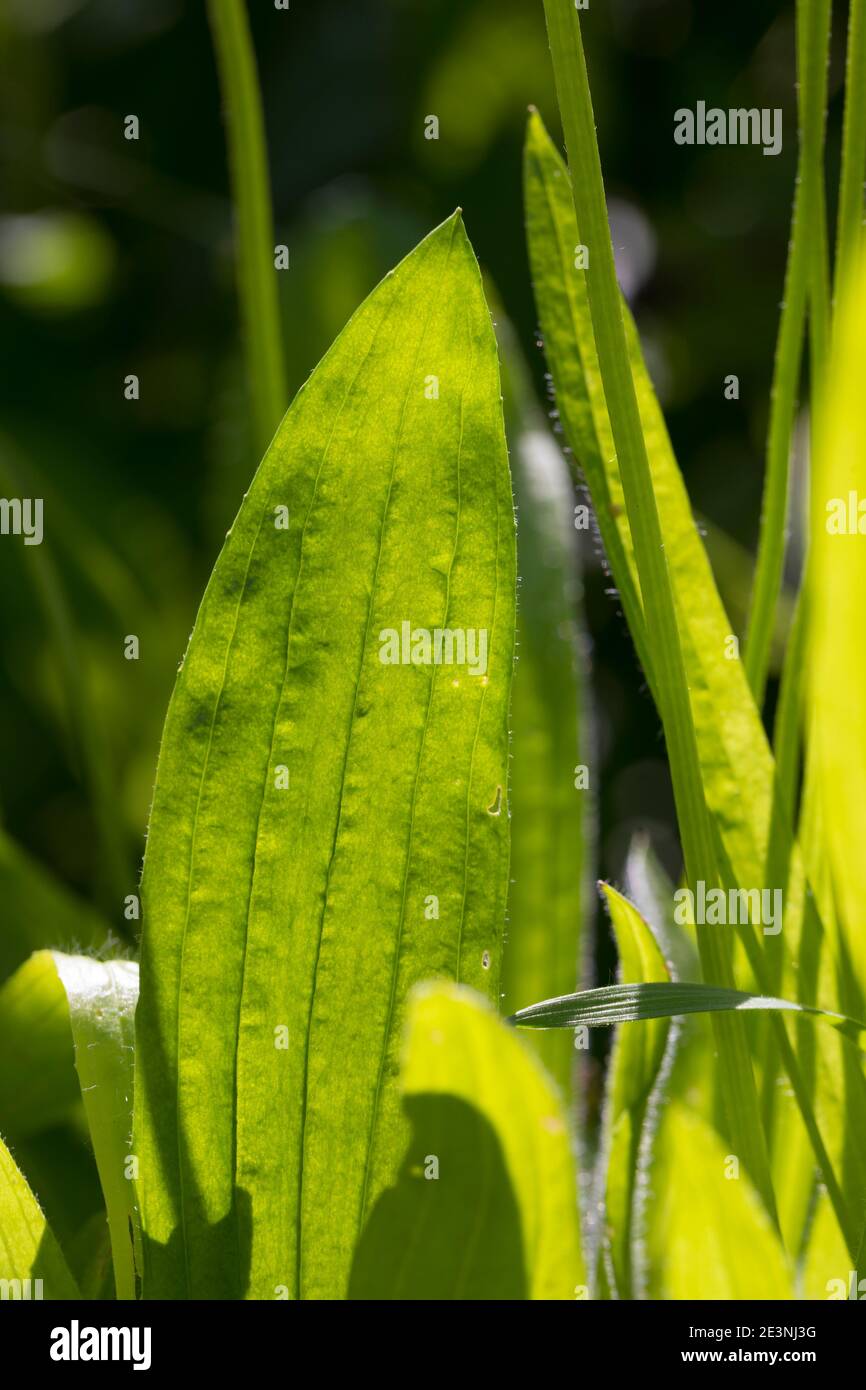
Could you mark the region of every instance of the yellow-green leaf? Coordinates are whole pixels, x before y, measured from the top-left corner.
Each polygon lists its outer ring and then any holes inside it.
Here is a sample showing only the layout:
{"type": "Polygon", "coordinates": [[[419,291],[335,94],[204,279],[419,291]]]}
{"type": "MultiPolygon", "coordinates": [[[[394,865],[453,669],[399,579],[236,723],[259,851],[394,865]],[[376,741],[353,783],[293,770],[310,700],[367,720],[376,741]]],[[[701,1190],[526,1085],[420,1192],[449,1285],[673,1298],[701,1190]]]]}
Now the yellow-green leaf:
{"type": "Polygon", "coordinates": [[[576,1179],[567,1127],[557,1093],[535,1057],[478,994],[457,985],[429,985],[417,990],[410,1009],[401,1080],[405,1110],[412,1124],[412,1134],[397,1181],[381,1195],[363,1235],[353,1269],[351,1296],[372,1299],[570,1299],[586,1297],[585,1273],[580,1250],[576,1179]]]}
{"type": "Polygon", "coordinates": [[[80,1295],[60,1248],[32,1192],[6,1146],[0,1138],[0,1299],[44,1299],[51,1300],[76,1299],[80,1295]]]}
{"type": "MultiPolygon", "coordinates": [[[[604,1179],[604,1246],[610,1261],[609,1275],[620,1298],[628,1299],[635,1296],[635,1240],[639,1214],[635,1209],[639,1170],[646,1157],[641,1151],[645,1138],[648,1105],[662,1065],[670,1027],[668,1019],[653,1019],[640,1027],[622,1026],[618,1029],[609,1067],[604,1123],[603,1165],[604,1179]]],[[[624,982],[644,983],[670,981],[669,971],[651,929],[631,902],[606,883],[602,888],[609,911],[619,954],[619,979],[624,982]]]]}
{"type": "Polygon", "coordinates": [[[475,259],[457,214],[423,241],[361,307],[290,408],[252,484],[211,578],[170,706],[161,751],[144,871],[141,995],[137,1019],[136,1128],[146,1297],[340,1298],[347,1290],[352,1251],[366,1212],[397,1171],[407,1132],[396,1083],[407,990],[422,978],[445,975],[498,997],[508,863],[507,716],[513,658],[515,589],[514,522],[494,336],[475,259]]]}
{"type": "Polygon", "coordinates": [[[793,1299],[792,1277],[777,1234],[736,1154],[730,1154],[713,1129],[677,1102],[666,1105],[650,1179],[654,1195],[647,1235],[650,1298],[661,1300],[746,1300],[793,1299]]]}

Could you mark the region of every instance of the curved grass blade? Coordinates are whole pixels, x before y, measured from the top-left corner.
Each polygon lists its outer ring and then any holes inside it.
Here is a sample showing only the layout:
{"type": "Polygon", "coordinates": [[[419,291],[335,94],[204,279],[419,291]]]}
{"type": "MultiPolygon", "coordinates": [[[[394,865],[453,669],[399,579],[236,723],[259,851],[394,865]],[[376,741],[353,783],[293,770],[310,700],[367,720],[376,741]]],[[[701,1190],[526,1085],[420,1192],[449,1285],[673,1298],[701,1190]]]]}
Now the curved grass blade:
{"type": "MultiPolygon", "coordinates": [[[[646,1126],[651,1095],[658,1079],[668,1042],[669,1021],[660,1017],[641,1029],[620,1029],[617,1033],[609,1066],[603,1126],[604,1249],[608,1266],[608,1276],[621,1300],[635,1297],[635,1230],[639,1215],[635,1209],[640,1165],[646,1162],[644,1147],[649,1135],[646,1126]]],[[[632,903],[605,883],[601,886],[611,918],[620,961],[619,974],[622,981],[669,982],[669,971],[651,930],[632,903]]]]}
{"type": "Polygon", "coordinates": [[[516,1012],[510,1021],[518,1026],[547,1028],[551,1027],[606,1026],[629,1022],[680,1016],[687,1014],[752,1010],[785,1011],[826,1019],[844,1035],[859,1045],[860,1034],[866,1029],[866,1024],[835,1012],[790,1001],[702,983],[671,982],[654,984],[625,984],[584,991],[531,1005],[516,1012]]]}
{"type": "Polygon", "coordinates": [[[49,957],[68,1000],[68,1017],[75,1049],[75,1064],[107,1213],[117,1298],[126,1301],[137,1297],[133,1245],[136,1222],[134,1206],[133,1170],[129,1163],[132,1115],[134,1013],[138,995],[138,964],[122,960],[101,962],[88,957],[51,952],[49,957]]]}
{"type": "Polygon", "coordinates": [[[407,1133],[397,1088],[399,1044],[408,989],[422,978],[444,974],[498,997],[508,864],[507,715],[513,657],[515,566],[514,525],[495,342],[474,256],[457,214],[428,237],[369,297],[298,396],[253,482],[209,583],[166,719],[144,870],[141,996],[137,1018],[136,1124],[146,1297],[341,1297],[364,1215],[397,1170],[407,1133]],[[428,638],[436,631],[451,633],[432,661],[428,638]]]}
{"type": "Polygon", "coordinates": [[[585,1273],[580,1250],[576,1181],[566,1122],[555,1091],[534,1055],[497,1018],[490,1005],[471,990],[453,985],[420,986],[410,1004],[401,1080],[405,1107],[413,1131],[396,1184],[381,1195],[361,1239],[353,1267],[350,1296],[369,1299],[572,1299],[586,1296],[585,1273]]]}
{"type": "Polygon", "coordinates": [[[3,1298],[62,1300],[80,1298],[80,1294],[61,1250],[32,1192],[4,1143],[0,1138],[0,1283],[3,1298]]]}

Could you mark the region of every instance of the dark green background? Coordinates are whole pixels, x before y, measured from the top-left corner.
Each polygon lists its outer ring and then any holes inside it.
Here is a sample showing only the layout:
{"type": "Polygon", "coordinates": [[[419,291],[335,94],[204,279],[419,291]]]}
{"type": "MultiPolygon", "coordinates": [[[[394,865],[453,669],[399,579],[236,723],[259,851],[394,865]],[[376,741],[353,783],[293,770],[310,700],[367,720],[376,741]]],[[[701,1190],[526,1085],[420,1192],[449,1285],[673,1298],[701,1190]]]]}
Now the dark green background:
{"type": "MultiPolygon", "coordinates": [[[[113,921],[120,921],[118,897],[104,877],[87,793],[82,789],[58,652],[33,586],[42,564],[56,565],[121,833],[130,892],[137,882],[159,734],[172,681],[218,548],[257,462],[248,437],[234,285],[224,135],[205,6],[195,0],[7,0],[0,8],[0,392],[0,450],[28,482],[21,491],[46,498],[46,544],[38,551],[8,537],[0,541],[0,803],[7,829],[62,878],[88,895],[101,894],[113,921]],[[62,270],[69,223],[60,222],[60,285],[32,266],[21,283],[23,215],[55,227],[57,213],[72,213],[86,245],[83,270],[62,270]],[[141,376],[141,401],[123,401],[123,377],[141,376]],[[125,634],[142,639],[140,662],[122,660],[125,634]],[[140,118],[140,141],[123,140],[123,116],[140,118]]],[[[250,6],[263,86],[278,239],[291,247],[291,270],[280,278],[291,391],[297,389],[364,294],[426,231],[460,204],[477,253],[512,319],[544,400],[545,385],[522,226],[521,149],[526,107],[532,101],[558,133],[540,0],[293,0],[288,14],[255,0],[250,6]],[[440,141],[423,140],[424,116],[440,116],[440,141]]],[[[796,158],[793,3],[745,0],[722,6],[691,0],[592,0],[583,24],[608,192],[640,213],[656,242],[656,264],[633,302],[696,510],[742,546],[753,547],[757,528],[772,355],[782,286],[796,158]],[[721,105],[784,107],[784,150],[777,159],[752,148],[679,148],[673,143],[673,111],[701,100],[721,105]],[[723,378],[734,371],[741,380],[740,402],[724,401],[723,378]]],[[[601,771],[598,873],[618,879],[630,834],[646,826],[672,873],[678,854],[659,724],[592,547],[585,556],[601,771]]],[[[744,556],[711,546],[736,626],[744,620],[736,595],[749,578],[744,556]]],[[[837,161],[843,14],[838,15],[830,83],[831,183],[837,161]]]]}

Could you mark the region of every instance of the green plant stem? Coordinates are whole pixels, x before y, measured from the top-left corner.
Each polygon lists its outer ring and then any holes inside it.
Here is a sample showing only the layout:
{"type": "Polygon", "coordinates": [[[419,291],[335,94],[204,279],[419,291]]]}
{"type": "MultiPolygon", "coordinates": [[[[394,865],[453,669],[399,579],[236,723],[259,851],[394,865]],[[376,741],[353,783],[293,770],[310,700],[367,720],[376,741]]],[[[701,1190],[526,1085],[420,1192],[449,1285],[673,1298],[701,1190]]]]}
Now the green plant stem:
{"type": "Polygon", "coordinates": [[[807,299],[817,257],[827,254],[822,249],[823,158],[831,0],[797,0],[797,43],[799,90],[800,153],[783,301],[773,373],[765,482],[749,625],[744,656],[747,677],[759,708],[763,704],[777,604],[784,562],[791,444],[796,409],[807,299]]]}
{"type": "Polygon", "coordinates": [[[776,797],[779,809],[791,827],[795,826],[796,796],[800,765],[801,729],[805,674],[807,622],[806,613],[807,590],[804,577],[798,596],[788,638],[780,683],[773,738],[777,780],[776,797]]]}
{"type": "MultiPolygon", "coordinates": [[[[693,887],[699,879],[715,885],[717,873],[712,832],[704,796],[677,619],[629,357],[607,215],[599,153],[578,15],[571,0],[544,0],[558,98],[566,140],[577,224],[588,249],[587,288],[599,363],[633,540],[645,614],[654,652],[658,702],[668,746],[687,877],[693,887]]],[[[742,1020],[723,1016],[715,1019],[722,1089],[731,1140],[775,1221],[776,1209],[755,1085],[742,1020]]],[[[729,951],[716,933],[698,927],[698,942],[705,979],[721,985],[733,985],[729,951]]]]}
{"type": "Polygon", "coordinates": [[[263,115],[254,54],[244,0],[208,0],[208,11],[221,83],[237,229],[238,282],[255,442],[260,455],[264,453],[287,406],[286,389],[274,255],[274,239],[263,115]]]}
{"type": "Polygon", "coordinates": [[[864,175],[866,163],[866,0],[850,0],[842,154],[838,210],[834,294],[838,294],[840,283],[855,255],[864,224],[864,175]]]}

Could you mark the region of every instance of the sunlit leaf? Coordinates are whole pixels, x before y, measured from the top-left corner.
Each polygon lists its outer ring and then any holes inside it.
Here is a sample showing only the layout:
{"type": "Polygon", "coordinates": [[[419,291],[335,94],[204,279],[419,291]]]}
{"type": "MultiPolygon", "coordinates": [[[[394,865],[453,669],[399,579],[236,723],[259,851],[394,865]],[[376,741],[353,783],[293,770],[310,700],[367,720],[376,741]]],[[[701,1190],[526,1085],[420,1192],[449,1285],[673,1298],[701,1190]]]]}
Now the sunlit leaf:
{"type": "Polygon", "coordinates": [[[456,985],[420,987],[410,1008],[401,1083],[412,1134],[397,1181],[379,1197],[359,1245],[352,1276],[351,1296],[372,1299],[573,1299],[587,1296],[580,1249],[575,1172],[565,1118],[553,1087],[533,1055],[477,994],[456,985]]]}
{"type": "Polygon", "coordinates": [[[36,1199],[5,1145],[0,1138],[0,1286],[3,1298],[50,1299],[72,1299],[80,1296],[60,1248],[48,1225],[36,1199]]]}
{"type": "Polygon", "coordinates": [[[135,962],[120,960],[102,962],[87,957],[51,952],[50,956],[68,1000],[68,1019],[75,1048],[75,1064],[106,1206],[118,1299],[134,1299],[136,1290],[133,1245],[135,1223],[133,1171],[129,1164],[132,1118],[134,1013],[138,994],[138,967],[135,962]]]}
{"type": "MultiPolygon", "coordinates": [[[[636,1201],[641,1167],[646,1167],[646,1155],[641,1148],[649,1142],[647,1121],[650,1098],[659,1075],[668,1039],[669,1020],[656,1018],[644,1028],[619,1028],[609,1064],[603,1142],[604,1248],[610,1262],[609,1274],[620,1298],[635,1297],[635,1230],[638,1220],[636,1201]]],[[[669,971],[651,930],[633,904],[609,885],[603,885],[620,959],[619,979],[641,983],[669,981],[669,971]]]]}
{"type": "Polygon", "coordinates": [[[730,1154],[714,1130],[697,1116],[675,1101],[665,1107],[650,1178],[654,1193],[647,1239],[647,1253],[650,1277],[648,1297],[659,1300],[790,1299],[794,1297],[792,1277],[780,1241],[736,1154],[730,1154]]]}
{"type": "Polygon", "coordinates": [[[507,715],[513,656],[515,563],[513,509],[503,429],[495,342],[474,256],[457,215],[428,237],[369,297],[293,403],[252,485],[210,581],[171,704],[162,745],[143,879],[142,991],[137,1019],[136,1134],[144,1240],[144,1293],[151,1297],[340,1297],[346,1291],[354,1243],[365,1215],[398,1169],[407,1133],[396,1082],[407,991],[422,978],[444,974],[498,997],[508,860],[507,715]],[[382,656],[401,656],[404,626],[462,633],[443,662],[386,664],[382,656]]]}

